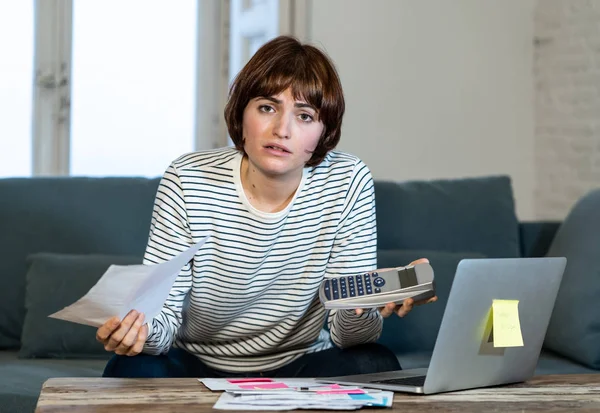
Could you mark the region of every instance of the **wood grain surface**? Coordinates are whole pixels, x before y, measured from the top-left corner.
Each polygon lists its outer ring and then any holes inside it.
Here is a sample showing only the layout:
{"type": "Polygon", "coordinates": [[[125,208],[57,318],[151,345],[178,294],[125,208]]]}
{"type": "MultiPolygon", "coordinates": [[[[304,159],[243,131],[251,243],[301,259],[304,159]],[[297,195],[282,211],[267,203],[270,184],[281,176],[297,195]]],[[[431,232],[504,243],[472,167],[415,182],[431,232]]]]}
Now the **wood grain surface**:
{"type": "MultiPolygon", "coordinates": [[[[35,413],[64,412],[93,412],[97,413],[134,412],[168,413],[189,412],[200,413],[218,410],[211,409],[221,392],[212,392],[196,379],[119,379],[97,378],[54,378],[48,380],[43,386],[35,413]]],[[[559,375],[537,376],[525,383],[424,396],[399,393],[395,393],[393,407],[384,411],[391,412],[458,412],[462,413],[479,412],[587,412],[600,412],[600,374],[559,375]]],[[[383,412],[382,409],[371,409],[365,408],[360,411],[383,412]]]]}

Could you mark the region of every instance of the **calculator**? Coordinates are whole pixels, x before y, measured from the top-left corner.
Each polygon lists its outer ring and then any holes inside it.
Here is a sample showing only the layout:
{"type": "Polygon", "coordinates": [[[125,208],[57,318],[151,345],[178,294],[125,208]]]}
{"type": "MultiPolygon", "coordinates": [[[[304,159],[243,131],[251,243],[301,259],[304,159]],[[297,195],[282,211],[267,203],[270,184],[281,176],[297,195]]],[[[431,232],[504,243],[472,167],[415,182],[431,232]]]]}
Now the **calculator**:
{"type": "Polygon", "coordinates": [[[374,271],[356,275],[326,278],[322,281],[319,290],[319,298],[326,309],[349,309],[381,307],[390,302],[401,304],[406,298],[412,298],[416,301],[428,299],[435,296],[435,286],[433,269],[429,263],[422,263],[414,265],[374,271]]]}

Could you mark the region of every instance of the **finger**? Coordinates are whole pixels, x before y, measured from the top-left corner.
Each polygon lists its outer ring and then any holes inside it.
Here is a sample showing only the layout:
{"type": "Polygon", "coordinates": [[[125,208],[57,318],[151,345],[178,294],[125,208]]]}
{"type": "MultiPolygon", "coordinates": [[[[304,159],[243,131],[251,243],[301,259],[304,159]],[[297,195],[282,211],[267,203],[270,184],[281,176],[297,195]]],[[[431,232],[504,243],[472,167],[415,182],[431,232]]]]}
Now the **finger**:
{"type": "Polygon", "coordinates": [[[390,316],[394,311],[396,306],[395,303],[391,302],[393,303],[387,303],[384,307],[380,308],[380,312],[382,316],[382,317],[386,318],[390,316]]]}
{"type": "Polygon", "coordinates": [[[119,327],[113,332],[105,343],[105,349],[108,351],[114,351],[118,346],[128,332],[138,316],[138,311],[132,310],[125,316],[121,322],[119,327]]]}
{"type": "Polygon", "coordinates": [[[356,308],[358,309],[355,309],[355,312],[357,316],[359,316],[363,314],[364,310],[360,308],[356,308]]]}
{"type": "Polygon", "coordinates": [[[429,260],[426,258],[421,258],[416,260],[415,260],[410,263],[409,266],[417,265],[418,264],[429,263],[429,260]]]}
{"type": "Polygon", "coordinates": [[[416,306],[431,303],[437,301],[438,297],[436,296],[430,298],[429,299],[417,301],[418,302],[414,302],[414,306],[416,306]]]}
{"type": "Polygon", "coordinates": [[[140,329],[138,333],[137,339],[135,343],[131,348],[127,354],[127,356],[134,356],[140,353],[143,349],[143,347],[147,339],[148,331],[148,325],[144,324],[140,329]]]}
{"type": "Polygon", "coordinates": [[[108,338],[120,324],[120,319],[116,316],[111,318],[98,328],[96,334],[96,340],[102,342],[108,339],[108,338]]]}
{"type": "Polygon", "coordinates": [[[110,319],[101,326],[98,329],[96,333],[96,340],[104,343],[108,338],[120,324],[120,319],[115,316],[110,319]]]}
{"type": "Polygon", "coordinates": [[[144,324],[144,314],[140,312],[136,320],[115,350],[116,354],[127,354],[130,350],[132,346],[136,343],[138,335],[142,325],[144,324]]]}
{"type": "Polygon", "coordinates": [[[401,306],[397,309],[396,313],[399,317],[403,317],[407,314],[412,310],[414,304],[414,300],[411,298],[405,299],[401,306]]]}

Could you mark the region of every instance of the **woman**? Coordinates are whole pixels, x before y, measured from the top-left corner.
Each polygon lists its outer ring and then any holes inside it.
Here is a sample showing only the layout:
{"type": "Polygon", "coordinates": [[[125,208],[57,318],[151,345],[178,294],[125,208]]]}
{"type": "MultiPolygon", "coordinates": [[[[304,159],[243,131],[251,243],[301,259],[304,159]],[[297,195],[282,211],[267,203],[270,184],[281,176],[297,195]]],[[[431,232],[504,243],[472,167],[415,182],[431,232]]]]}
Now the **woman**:
{"type": "Polygon", "coordinates": [[[160,314],[150,321],[133,310],[122,320],[114,318],[98,329],[97,336],[107,350],[117,353],[106,366],[105,377],[229,377],[233,376],[312,377],[353,374],[400,369],[394,353],[374,343],[381,333],[383,318],[395,312],[402,317],[413,307],[411,299],[397,309],[392,302],[382,309],[325,311],[318,298],[318,287],[325,276],[352,275],[376,269],[376,225],[373,180],[367,166],[355,156],[333,151],[339,141],[345,102],[339,78],[329,58],[316,48],[283,35],[262,46],[234,80],[224,114],[234,147],[186,154],[174,161],[166,171],[158,189],[144,263],[155,264],[166,261],[209,234],[208,241],[180,273],[160,314]],[[326,320],[329,331],[322,329],[326,320]]]}

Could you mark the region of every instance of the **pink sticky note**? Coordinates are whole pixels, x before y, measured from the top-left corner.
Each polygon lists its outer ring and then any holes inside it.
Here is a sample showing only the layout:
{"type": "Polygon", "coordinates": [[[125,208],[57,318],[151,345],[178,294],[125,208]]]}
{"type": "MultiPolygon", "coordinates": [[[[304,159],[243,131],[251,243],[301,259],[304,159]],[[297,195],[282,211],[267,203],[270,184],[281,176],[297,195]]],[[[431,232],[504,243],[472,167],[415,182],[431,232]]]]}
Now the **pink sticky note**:
{"type": "Polygon", "coordinates": [[[273,382],[271,383],[267,383],[245,384],[241,384],[238,386],[242,389],[251,390],[257,389],[255,390],[264,389],[264,390],[271,389],[281,389],[288,388],[288,387],[285,383],[277,382],[273,382]]]}
{"type": "Polygon", "coordinates": [[[258,383],[273,382],[273,379],[267,378],[241,378],[239,379],[227,379],[228,382],[232,384],[247,383],[258,383]]]}
{"type": "Polygon", "coordinates": [[[333,389],[331,390],[325,390],[315,392],[318,394],[362,394],[366,393],[363,390],[359,389],[333,389]]]}

